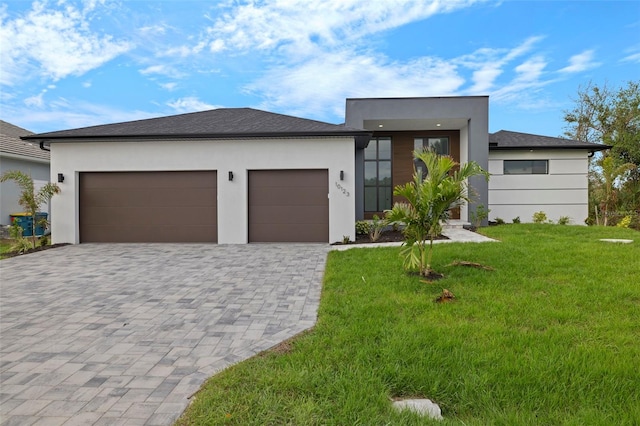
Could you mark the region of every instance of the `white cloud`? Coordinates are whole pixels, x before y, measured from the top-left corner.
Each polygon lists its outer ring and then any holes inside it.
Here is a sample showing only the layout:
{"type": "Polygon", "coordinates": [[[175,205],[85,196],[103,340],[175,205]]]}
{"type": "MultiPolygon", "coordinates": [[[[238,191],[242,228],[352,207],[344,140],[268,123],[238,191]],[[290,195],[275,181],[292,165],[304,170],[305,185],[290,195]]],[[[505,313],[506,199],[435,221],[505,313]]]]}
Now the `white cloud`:
{"type": "Polygon", "coordinates": [[[140,70],[140,74],[147,76],[148,75],[161,75],[170,77],[175,78],[182,78],[186,76],[186,73],[166,64],[158,64],[156,65],[152,65],[140,70]]]}
{"type": "Polygon", "coordinates": [[[622,59],[623,62],[633,62],[640,63],[640,52],[636,52],[638,53],[633,53],[627,56],[622,59]]]}
{"type": "Polygon", "coordinates": [[[127,41],[115,41],[111,36],[94,33],[90,27],[91,13],[97,6],[97,1],[87,2],[81,10],[63,1],[59,2],[63,7],[56,9],[49,7],[48,1],[34,2],[31,10],[23,16],[10,20],[4,10],[0,15],[0,37],[3,41],[0,59],[3,64],[0,70],[0,84],[10,85],[29,77],[30,72],[43,75],[56,81],[70,75],[81,75],[90,70],[98,67],[132,48],[127,41]]]}
{"type": "Polygon", "coordinates": [[[30,107],[41,107],[45,104],[43,98],[44,92],[41,92],[40,94],[26,98],[24,101],[25,105],[26,105],[30,107]]]}
{"type": "Polygon", "coordinates": [[[569,60],[569,65],[559,70],[559,72],[564,73],[573,73],[582,72],[589,69],[596,67],[600,65],[600,63],[594,61],[594,50],[586,50],[581,53],[571,56],[569,60]]]}
{"type": "Polygon", "coordinates": [[[241,50],[272,50],[281,48],[302,56],[314,44],[326,46],[336,46],[349,41],[358,40],[367,35],[381,32],[423,19],[439,13],[447,13],[470,6],[484,0],[464,0],[450,1],[428,0],[363,1],[359,0],[294,0],[264,3],[246,2],[240,5],[234,2],[230,11],[218,18],[208,30],[211,41],[210,48],[215,53],[226,49],[241,50]]]}
{"type": "Polygon", "coordinates": [[[136,110],[122,110],[76,99],[70,100],[63,98],[58,98],[45,104],[37,110],[28,105],[24,107],[3,106],[3,120],[17,124],[36,133],[75,128],[156,117],[162,114],[136,110]]]}
{"type": "Polygon", "coordinates": [[[543,57],[539,56],[534,56],[534,57],[517,66],[515,70],[518,75],[515,81],[525,83],[534,82],[539,80],[547,64],[543,57]]]}
{"type": "Polygon", "coordinates": [[[469,69],[474,70],[471,77],[474,85],[464,92],[473,95],[486,95],[494,88],[496,81],[505,71],[506,66],[512,61],[521,56],[531,51],[538,42],[544,38],[540,36],[535,36],[527,39],[522,43],[511,49],[501,48],[482,48],[470,54],[455,59],[455,62],[469,69]]]}
{"type": "Polygon", "coordinates": [[[226,49],[225,48],[225,42],[221,39],[215,39],[215,40],[211,42],[209,47],[210,47],[211,52],[221,52],[226,49]]]}
{"type": "Polygon", "coordinates": [[[515,77],[498,89],[491,93],[492,100],[500,102],[516,102],[521,106],[531,107],[531,94],[534,93],[542,87],[552,83],[554,79],[545,79],[545,69],[548,63],[542,56],[538,55],[532,57],[515,67],[515,77]]]}
{"type": "Polygon", "coordinates": [[[171,91],[175,90],[177,86],[177,83],[173,82],[168,83],[160,84],[160,88],[161,87],[166,90],[171,91]]]}
{"type": "Polygon", "coordinates": [[[273,109],[295,115],[322,117],[324,119],[343,116],[344,112],[344,99],[348,97],[401,97],[479,95],[490,95],[493,100],[500,102],[518,103],[526,98],[525,107],[542,104],[523,94],[530,91],[534,93],[542,87],[553,82],[548,76],[546,69],[548,62],[541,54],[535,54],[535,46],[543,37],[536,36],[529,38],[512,48],[483,48],[469,54],[451,58],[425,57],[404,61],[394,61],[382,55],[346,50],[317,49],[308,60],[283,63],[268,70],[261,78],[246,86],[246,91],[266,100],[257,106],[264,109],[273,109]],[[517,62],[515,60],[527,54],[531,55],[517,62]]]}
{"type": "Polygon", "coordinates": [[[155,24],[157,25],[152,25],[146,26],[139,28],[139,32],[145,35],[163,35],[165,34],[167,30],[167,26],[164,24],[155,24]]]}
{"type": "Polygon", "coordinates": [[[166,73],[167,67],[164,65],[153,65],[139,71],[142,75],[157,74],[162,74],[166,73]]]}
{"type": "Polygon", "coordinates": [[[435,58],[424,58],[404,63],[391,61],[383,56],[371,56],[348,51],[341,51],[324,54],[292,67],[284,65],[271,70],[262,78],[246,87],[248,92],[256,93],[267,100],[258,107],[265,109],[275,109],[296,115],[326,116],[330,113],[336,115],[343,115],[344,99],[348,97],[404,97],[453,95],[457,92],[464,81],[458,74],[454,64],[435,58]]]}
{"type": "Polygon", "coordinates": [[[166,104],[177,112],[180,113],[184,113],[201,111],[219,108],[220,106],[209,104],[200,100],[196,97],[185,97],[166,103],[166,104]]]}

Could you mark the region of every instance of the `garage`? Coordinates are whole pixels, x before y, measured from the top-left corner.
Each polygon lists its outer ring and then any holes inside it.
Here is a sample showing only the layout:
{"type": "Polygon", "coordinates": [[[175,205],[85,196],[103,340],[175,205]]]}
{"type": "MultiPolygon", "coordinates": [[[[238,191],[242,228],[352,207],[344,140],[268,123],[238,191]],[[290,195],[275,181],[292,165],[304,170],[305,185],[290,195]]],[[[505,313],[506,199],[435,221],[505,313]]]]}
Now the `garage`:
{"type": "Polygon", "coordinates": [[[146,172],[85,172],[79,174],[79,227],[81,243],[98,242],[217,242],[217,171],[148,171],[146,172]]]}
{"type": "Polygon", "coordinates": [[[325,243],[329,241],[329,225],[328,170],[255,170],[249,171],[249,204],[249,242],[321,242],[325,243]]]}

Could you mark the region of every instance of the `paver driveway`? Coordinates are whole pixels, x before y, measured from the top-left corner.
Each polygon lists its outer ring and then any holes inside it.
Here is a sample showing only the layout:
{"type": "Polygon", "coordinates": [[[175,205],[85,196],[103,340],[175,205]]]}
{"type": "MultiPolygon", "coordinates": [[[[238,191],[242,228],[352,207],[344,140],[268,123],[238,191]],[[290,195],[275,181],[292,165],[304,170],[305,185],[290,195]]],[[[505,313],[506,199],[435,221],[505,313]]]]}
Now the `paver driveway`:
{"type": "Polygon", "coordinates": [[[208,377],[225,367],[254,355],[315,324],[328,245],[297,244],[273,245],[122,244],[88,244],[63,247],[1,261],[0,326],[0,417],[2,425],[59,424],[127,424],[170,425],[188,405],[188,399],[208,377]]]}

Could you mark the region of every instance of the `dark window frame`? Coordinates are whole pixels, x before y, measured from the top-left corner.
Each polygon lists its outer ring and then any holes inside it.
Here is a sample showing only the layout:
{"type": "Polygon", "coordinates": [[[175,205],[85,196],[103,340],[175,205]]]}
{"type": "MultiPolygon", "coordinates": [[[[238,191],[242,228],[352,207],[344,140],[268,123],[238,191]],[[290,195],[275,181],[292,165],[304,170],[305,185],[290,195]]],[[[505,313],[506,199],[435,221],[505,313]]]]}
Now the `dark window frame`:
{"type": "Polygon", "coordinates": [[[365,148],[364,163],[365,176],[364,183],[364,200],[365,198],[364,209],[365,213],[379,213],[392,208],[393,202],[393,145],[391,136],[382,136],[378,137],[374,137],[370,140],[369,144],[375,143],[375,158],[367,158],[366,151],[369,147],[365,148]],[[367,209],[367,188],[375,188],[375,198],[376,210],[367,209]],[[374,184],[371,184],[366,177],[367,163],[375,163],[376,176],[374,184]],[[389,163],[389,173],[388,184],[382,184],[380,177],[381,163],[389,163]],[[388,158],[380,158],[380,141],[389,141],[389,153],[388,158]],[[381,197],[381,189],[388,191],[389,196],[387,204],[381,197]]]}
{"type": "MultiPolygon", "coordinates": [[[[416,144],[418,140],[422,140],[422,149],[434,149],[430,144],[430,140],[434,140],[436,139],[441,140],[446,139],[446,153],[437,153],[440,155],[450,155],[451,149],[451,138],[448,136],[415,136],[414,139],[414,153],[417,148],[416,144]],[[425,147],[425,143],[427,144],[425,147]]],[[[414,165],[415,169],[421,173],[424,179],[428,173],[426,169],[426,165],[420,160],[414,159],[414,165]]]]}
{"type": "Polygon", "coordinates": [[[549,175],[549,160],[535,159],[523,159],[521,160],[503,160],[503,175],[549,175]],[[513,168],[509,168],[507,164],[515,166],[513,168]]]}

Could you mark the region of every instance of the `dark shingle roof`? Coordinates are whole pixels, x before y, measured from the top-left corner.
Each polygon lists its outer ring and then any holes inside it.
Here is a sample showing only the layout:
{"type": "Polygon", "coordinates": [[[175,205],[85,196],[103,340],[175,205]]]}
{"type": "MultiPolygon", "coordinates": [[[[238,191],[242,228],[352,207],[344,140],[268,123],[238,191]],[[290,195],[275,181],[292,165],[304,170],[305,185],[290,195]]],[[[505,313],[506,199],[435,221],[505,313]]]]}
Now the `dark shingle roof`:
{"type": "Polygon", "coordinates": [[[489,150],[496,150],[534,149],[586,149],[591,152],[603,150],[611,148],[611,146],[574,140],[516,132],[501,130],[495,133],[489,134],[489,150]]]}
{"type": "Polygon", "coordinates": [[[221,108],[206,111],[156,118],[103,125],[38,134],[24,138],[30,140],[45,140],[53,143],[57,139],[84,138],[119,138],[124,137],[147,138],[153,137],[194,138],[284,137],[291,136],[362,136],[370,133],[366,131],[333,124],[263,111],[250,108],[221,108]]]}
{"type": "Polygon", "coordinates": [[[39,160],[44,160],[49,161],[50,155],[48,151],[42,150],[38,147],[21,140],[20,137],[24,136],[33,135],[33,133],[27,130],[4,121],[0,119],[0,154],[6,154],[15,156],[31,158],[39,160]]]}

